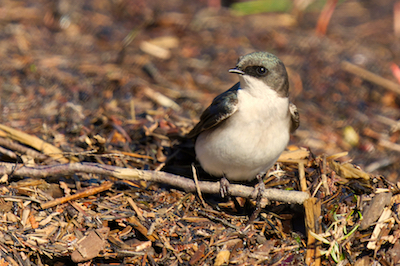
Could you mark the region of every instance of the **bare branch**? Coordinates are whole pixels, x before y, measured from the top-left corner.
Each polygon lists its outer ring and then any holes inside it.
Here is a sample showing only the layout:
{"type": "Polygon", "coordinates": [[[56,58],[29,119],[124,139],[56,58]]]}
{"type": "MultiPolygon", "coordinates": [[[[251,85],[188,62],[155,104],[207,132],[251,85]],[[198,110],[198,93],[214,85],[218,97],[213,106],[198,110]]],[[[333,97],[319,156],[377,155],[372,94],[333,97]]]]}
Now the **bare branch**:
{"type": "MultiPolygon", "coordinates": [[[[167,184],[173,186],[178,187],[188,192],[196,192],[196,187],[195,182],[191,179],[159,171],[132,169],[92,163],[83,163],[61,164],[55,165],[30,167],[8,163],[0,163],[0,175],[8,174],[9,175],[30,177],[39,178],[43,178],[54,175],[72,175],[78,172],[99,174],[112,176],[119,179],[130,180],[143,180],[167,184]]],[[[266,189],[262,196],[269,200],[273,200],[285,202],[302,204],[309,197],[308,193],[295,191],[287,191],[279,189],[266,189]]],[[[231,196],[237,196],[255,199],[254,188],[248,186],[233,184],[229,184],[229,191],[231,196]]],[[[220,182],[212,182],[200,181],[198,185],[203,193],[217,194],[220,190],[220,182]]]]}

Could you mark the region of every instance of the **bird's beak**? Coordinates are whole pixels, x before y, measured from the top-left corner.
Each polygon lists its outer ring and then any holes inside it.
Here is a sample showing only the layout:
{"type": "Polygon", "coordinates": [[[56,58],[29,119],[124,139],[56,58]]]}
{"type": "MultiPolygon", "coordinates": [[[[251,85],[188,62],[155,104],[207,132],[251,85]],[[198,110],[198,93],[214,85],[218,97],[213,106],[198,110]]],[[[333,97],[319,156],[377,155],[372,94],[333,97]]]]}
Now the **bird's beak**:
{"type": "Polygon", "coordinates": [[[234,68],[229,70],[230,73],[232,73],[244,75],[245,73],[245,72],[241,70],[237,67],[234,68]]]}

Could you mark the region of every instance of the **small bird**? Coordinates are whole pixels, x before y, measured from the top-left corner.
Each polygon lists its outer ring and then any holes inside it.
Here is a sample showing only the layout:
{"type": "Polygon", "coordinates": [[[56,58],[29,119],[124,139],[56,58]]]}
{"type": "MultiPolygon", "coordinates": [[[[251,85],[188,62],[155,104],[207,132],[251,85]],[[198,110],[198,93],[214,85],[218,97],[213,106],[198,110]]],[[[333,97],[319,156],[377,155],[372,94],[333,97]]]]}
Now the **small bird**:
{"type": "Polygon", "coordinates": [[[233,87],[216,97],[211,104],[202,114],[198,123],[186,136],[195,139],[195,149],[196,157],[203,169],[212,176],[224,178],[236,182],[251,181],[257,177],[261,184],[263,175],[272,167],[288,144],[290,133],[294,132],[299,126],[299,116],[296,106],[289,102],[289,85],[287,71],[282,61],[272,54],[265,52],[254,52],[239,58],[235,68],[228,71],[239,75],[239,81],[233,87]]]}

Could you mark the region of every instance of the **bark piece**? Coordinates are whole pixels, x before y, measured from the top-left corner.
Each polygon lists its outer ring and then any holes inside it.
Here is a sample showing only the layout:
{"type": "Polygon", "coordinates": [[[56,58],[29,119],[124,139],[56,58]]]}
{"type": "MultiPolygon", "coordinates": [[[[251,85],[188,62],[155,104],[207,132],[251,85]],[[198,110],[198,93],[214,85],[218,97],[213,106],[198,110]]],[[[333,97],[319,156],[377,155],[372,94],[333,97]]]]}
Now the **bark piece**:
{"type": "Polygon", "coordinates": [[[90,231],[86,236],[79,240],[77,244],[77,248],[71,255],[71,259],[76,263],[86,261],[97,257],[100,252],[104,249],[107,243],[105,239],[109,231],[108,227],[97,229],[98,230],[90,231]]]}

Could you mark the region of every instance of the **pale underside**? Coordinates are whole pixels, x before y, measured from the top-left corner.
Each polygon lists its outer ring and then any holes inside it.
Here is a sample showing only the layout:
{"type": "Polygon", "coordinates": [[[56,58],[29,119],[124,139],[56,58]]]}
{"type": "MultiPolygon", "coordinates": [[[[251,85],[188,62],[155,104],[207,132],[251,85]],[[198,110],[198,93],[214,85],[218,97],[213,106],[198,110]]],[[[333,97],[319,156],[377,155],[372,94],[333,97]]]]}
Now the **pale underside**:
{"type": "Polygon", "coordinates": [[[279,97],[276,92],[257,79],[249,76],[241,76],[240,81],[242,89],[238,90],[238,110],[227,119],[220,124],[213,128],[203,132],[198,136],[195,146],[197,158],[205,171],[214,176],[225,176],[228,180],[235,181],[253,180],[257,174],[264,173],[271,168],[287,145],[289,138],[289,126],[290,122],[289,101],[287,97],[279,97]]]}

